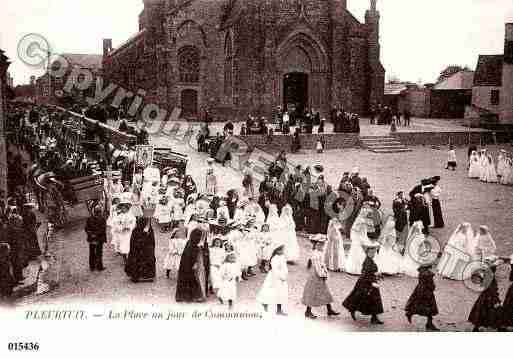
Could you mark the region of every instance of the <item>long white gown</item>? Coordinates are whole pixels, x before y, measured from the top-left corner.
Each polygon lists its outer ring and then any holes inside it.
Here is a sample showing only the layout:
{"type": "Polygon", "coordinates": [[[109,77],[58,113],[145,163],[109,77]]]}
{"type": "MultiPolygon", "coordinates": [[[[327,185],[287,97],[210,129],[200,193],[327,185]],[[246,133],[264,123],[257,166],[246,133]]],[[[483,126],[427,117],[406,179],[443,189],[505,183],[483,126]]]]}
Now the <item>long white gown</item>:
{"type": "Polygon", "coordinates": [[[325,259],[325,263],[328,270],[333,271],[340,271],[344,270],[345,264],[346,258],[345,260],[344,238],[341,232],[342,224],[338,219],[331,219],[328,225],[327,234],[327,243],[325,249],[324,255],[325,259]]]}
{"type": "Polygon", "coordinates": [[[390,275],[394,275],[400,273],[402,257],[400,253],[397,251],[396,246],[397,237],[395,227],[395,222],[391,216],[385,225],[382,233],[381,240],[381,246],[379,252],[376,256],[375,261],[378,267],[379,272],[390,275]]]}
{"type": "Polygon", "coordinates": [[[368,231],[368,228],[372,221],[366,218],[366,211],[362,209],[359,215],[352,226],[350,235],[351,245],[346,262],[344,267],[344,271],[350,274],[356,275],[360,275],[361,273],[363,263],[366,257],[362,244],[370,241],[367,235],[368,231]]]}
{"type": "Polygon", "coordinates": [[[236,263],[224,262],[219,270],[219,287],[218,296],[221,300],[226,301],[230,300],[234,301],[237,297],[237,278],[241,276],[240,271],[236,263]]]}
{"type": "Polygon", "coordinates": [[[113,244],[115,249],[119,251],[120,254],[128,255],[130,250],[130,243],[131,235],[133,230],[136,226],[136,217],[130,212],[122,213],[113,218],[113,244]]]}
{"type": "Polygon", "coordinates": [[[421,263],[419,259],[420,251],[422,250],[425,237],[422,231],[423,229],[423,225],[421,221],[417,221],[411,226],[406,243],[405,250],[404,254],[402,258],[400,268],[400,272],[406,275],[414,278],[418,278],[418,269],[421,263]]]}
{"type": "Polygon", "coordinates": [[[497,183],[498,180],[494,162],[492,157],[489,155],[487,159],[486,173],[485,178],[485,182],[492,183],[497,183]]]}
{"type": "Polygon", "coordinates": [[[288,275],[288,270],[285,255],[275,255],[271,261],[271,269],[267,275],[263,284],[256,297],[257,302],[268,305],[282,304],[283,305],[288,303],[288,285],[287,281],[288,275]]]}
{"type": "Polygon", "coordinates": [[[438,265],[438,272],[444,277],[455,280],[461,281],[470,278],[471,272],[469,265],[473,260],[474,253],[476,253],[476,247],[474,233],[473,229],[469,223],[463,223],[458,226],[449,239],[449,240],[443,251],[442,257],[438,265]]]}
{"type": "Polygon", "coordinates": [[[269,231],[271,236],[273,240],[273,247],[275,248],[280,245],[285,245],[285,251],[287,250],[286,246],[287,244],[285,239],[282,235],[282,222],[279,217],[277,208],[275,205],[271,205],[269,209],[269,213],[266,222],[269,226],[269,231]]]}
{"type": "Polygon", "coordinates": [[[486,182],[487,171],[488,163],[487,156],[485,151],[484,150],[481,154],[479,161],[480,165],[480,177],[479,177],[481,181],[486,182]]]}
{"type": "Polygon", "coordinates": [[[296,228],[295,223],[292,216],[292,209],[288,204],[282,209],[282,213],[280,217],[282,228],[282,235],[284,236],[285,246],[286,244],[285,254],[287,261],[291,262],[295,262],[299,260],[300,256],[300,249],[296,233],[296,228]]]}
{"type": "Polygon", "coordinates": [[[498,156],[497,163],[497,176],[501,176],[500,177],[504,176],[504,174],[506,163],[505,159],[506,160],[505,156],[502,151],[498,156]]]}
{"type": "Polygon", "coordinates": [[[511,160],[509,159],[507,159],[505,165],[503,177],[501,179],[501,184],[505,185],[509,185],[513,184],[513,164],[511,160]]]}
{"type": "Polygon", "coordinates": [[[479,159],[477,155],[477,152],[473,151],[470,158],[469,163],[470,167],[469,165],[468,177],[471,178],[479,178],[480,176],[480,168],[479,159]]]}

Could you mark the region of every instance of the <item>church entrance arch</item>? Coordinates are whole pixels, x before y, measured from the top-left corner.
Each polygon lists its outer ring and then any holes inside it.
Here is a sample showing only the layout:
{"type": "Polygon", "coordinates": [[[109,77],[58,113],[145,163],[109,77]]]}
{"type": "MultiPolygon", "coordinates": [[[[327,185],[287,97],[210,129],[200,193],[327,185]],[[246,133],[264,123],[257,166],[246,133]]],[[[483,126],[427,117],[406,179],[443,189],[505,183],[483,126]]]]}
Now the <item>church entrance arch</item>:
{"type": "Polygon", "coordinates": [[[319,110],[323,113],[327,113],[330,99],[329,83],[327,73],[328,58],[323,46],[308,29],[303,29],[292,32],[277,49],[277,81],[279,84],[279,102],[276,104],[288,109],[290,104],[299,107],[298,110],[303,111],[313,109],[319,110]]]}
{"type": "Polygon", "coordinates": [[[292,72],[284,75],[283,80],[283,108],[288,111],[293,111],[297,113],[304,113],[304,111],[308,109],[309,103],[308,98],[308,74],[303,72],[292,72]]]}

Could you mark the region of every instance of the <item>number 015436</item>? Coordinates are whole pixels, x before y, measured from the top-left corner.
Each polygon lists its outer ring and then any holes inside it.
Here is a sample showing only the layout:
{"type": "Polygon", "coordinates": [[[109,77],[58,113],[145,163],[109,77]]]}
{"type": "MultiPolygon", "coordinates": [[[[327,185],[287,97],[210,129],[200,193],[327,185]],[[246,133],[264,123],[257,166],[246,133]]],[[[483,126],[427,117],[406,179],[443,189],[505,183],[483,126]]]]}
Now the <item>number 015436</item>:
{"type": "Polygon", "coordinates": [[[39,347],[39,343],[35,342],[9,342],[8,345],[8,350],[11,351],[38,351],[40,346],[39,347]]]}

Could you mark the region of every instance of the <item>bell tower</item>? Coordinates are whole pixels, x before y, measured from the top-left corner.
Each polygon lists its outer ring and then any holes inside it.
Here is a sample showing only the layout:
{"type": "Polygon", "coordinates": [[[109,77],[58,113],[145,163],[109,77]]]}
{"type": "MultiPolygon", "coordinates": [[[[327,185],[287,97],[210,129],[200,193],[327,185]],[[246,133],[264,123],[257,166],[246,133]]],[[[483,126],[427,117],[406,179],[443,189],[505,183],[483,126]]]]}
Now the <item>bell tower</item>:
{"type": "Polygon", "coordinates": [[[368,29],[368,55],[369,89],[369,95],[368,106],[376,106],[377,104],[382,102],[384,90],[384,74],[380,60],[380,37],[379,33],[380,19],[380,14],[377,8],[377,0],[370,0],[370,9],[366,11],[365,18],[365,23],[368,29]]]}

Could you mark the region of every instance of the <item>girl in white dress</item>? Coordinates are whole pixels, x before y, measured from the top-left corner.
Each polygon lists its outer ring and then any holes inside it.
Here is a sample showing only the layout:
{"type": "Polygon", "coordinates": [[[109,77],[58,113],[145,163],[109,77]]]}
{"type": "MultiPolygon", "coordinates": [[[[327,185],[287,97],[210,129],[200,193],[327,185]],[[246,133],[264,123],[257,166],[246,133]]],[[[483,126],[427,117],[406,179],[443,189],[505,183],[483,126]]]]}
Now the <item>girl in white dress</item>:
{"type": "Polygon", "coordinates": [[[512,185],[513,183],[513,161],[512,159],[508,157],[505,162],[506,162],[503,178],[501,179],[501,183],[504,185],[512,185]]]}
{"type": "Polygon", "coordinates": [[[443,251],[441,259],[438,265],[438,272],[445,278],[461,281],[469,278],[471,273],[467,268],[468,264],[472,262],[472,258],[475,252],[475,243],[474,232],[470,223],[463,223],[458,226],[449,239],[449,240],[443,251]]]}
{"type": "Polygon", "coordinates": [[[279,217],[278,212],[277,206],[275,204],[271,204],[269,208],[269,213],[266,222],[269,225],[269,229],[275,245],[286,245],[285,240],[282,236],[282,223],[279,217]]]}
{"type": "Polygon", "coordinates": [[[159,201],[156,207],[154,217],[159,225],[161,233],[164,233],[169,231],[171,223],[172,204],[169,200],[169,198],[164,196],[159,201]]]}
{"type": "Polygon", "coordinates": [[[219,273],[220,285],[218,293],[218,298],[222,304],[228,302],[229,309],[233,309],[233,303],[237,297],[237,283],[240,277],[240,271],[236,263],[236,256],[232,253],[227,255],[224,262],[220,268],[219,273]]]}
{"type": "Polygon", "coordinates": [[[257,301],[263,305],[265,311],[267,312],[269,305],[277,305],[277,315],[281,315],[285,316],[287,315],[283,310],[283,305],[288,304],[288,285],[287,281],[288,277],[288,271],[285,254],[285,246],[281,245],[273,251],[270,262],[270,269],[262,286],[257,295],[257,301]]]}
{"type": "Polygon", "coordinates": [[[326,266],[328,270],[336,272],[340,272],[344,270],[345,255],[344,242],[344,238],[341,232],[342,224],[338,218],[334,218],[329,221],[328,225],[327,234],[327,244],[324,253],[324,258],[326,266]]]}
{"type": "Polygon", "coordinates": [[[123,256],[125,261],[130,251],[130,243],[131,235],[133,230],[136,226],[136,219],[134,215],[130,212],[130,204],[123,201],[118,205],[118,214],[115,218],[113,222],[113,243],[115,250],[123,256]]]}
{"type": "Polygon", "coordinates": [[[481,149],[480,164],[480,180],[484,182],[486,182],[486,181],[488,162],[486,151],[484,148],[482,151],[481,149]]]}
{"type": "Polygon", "coordinates": [[[119,254],[119,243],[115,243],[114,236],[114,226],[118,212],[117,206],[118,206],[120,200],[119,197],[113,197],[112,200],[110,207],[110,211],[109,216],[107,219],[107,225],[109,229],[108,233],[110,236],[109,242],[113,247],[115,252],[119,254]]]}
{"type": "Polygon", "coordinates": [[[475,240],[475,250],[474,255],[475,260],[479,261],[484,263],[485,259],[496,255],[497,248],[494,240],[491,235],[488,226],[483,225],[479,227],[479,232],[475,240]]]}
{"type": "Polygon", "coordinates": [[[370,240],[367,235],[369,227],[374,225],[373,224],[372,220],[368,218],[369,210],[364,206],[362,208],[351,229],[350,237],[351,241],[351,245],[344,268],[345,272],[355,275],[360,275],[363,263],[366,257],[362,244],[370,240]]]}
{"type": "Polygon", "coordinates": [[[497,165],[497,172],[498,182],[500,183],[502,178],[504,175],[505,168],[506,162],[506,151],[501,149],[498,156],[497,165]]]}
{"type": "Polygon", "coordinates": [[[285,239],[285,245],[286,251],[285,255],[287,259],[287,262],[297,262],[300,257],[300,249],[296,233],[296,228],[295,223],[293,217],[293,211],[291,206],[288,204],[283,207],[280,219],[282,223],[282,227],[283,235],[285,239]]]}
{"type": "Polygon", "coordinates": [[[395,223],[394,218],[390,217],[383,229],[381,239],[381,246],[379,252],[376,257],[375,261],[378,267],[380,273],[391,275],[395,275],[400,273],[400,269],[402,257],[396,247],[396,236],[395,223]]]}
{"type": "Polygon", "coordinates": [[[262,224],[261,231],[258,238],[258,258],[260,262],[259,270],[263,273],[268,273],[268,265],[274,248],[273,243],[273,239],[270,232],[268,224],[262,224]]]}
{"type": "Polygon", "coordinates": [[[252,268],[258,264],[257,251],[257,235],[252,231],[244,229],[241,233],[243,234],[239,238],[238,244],[239,254],[239,258],[242,270],[242,277],[245,279],[255,276],[252,268]]]}
{"type": "Polygon", "coordinates": [[[479,178],[480,176],[480,168],[479,159],[478,155],[476,151],[472,151],[469,162],[469,166],[468,177],[471,178],[479,178]]]}
{"type": "Polygon", "coordinates": [[[422,251],[423,245],[425,241],[425,237],[423,233],[423,229],[424,227],[421,221],[416,221],[411,227],[408,236],[403,257],[402,256],[400,267],[400,272],[408,276],[416,278],[418,277],[418,269],[421,263],[419,256],[422,251]]]}
{"type": "Polygon", "coordinates": [[[220,287],[221,284],[220,271],[226,257],[226,252],[221,239],[217,237],[213,239],[212,245],[209,250],[210,260],[210,276],[211,286],[214,291],[217,291],[220,287]]]}
{"type": "Polygon", "coordinates": [[[491,155],[487,155],[487,163],[488,161],[486,172],[485,182],[492,183],[497,183],[498,180],[494,162],[493,158],[491,155]]]}
{"type": "Polygon", "coordinates": [[[185,226],[183,219],[178,222],[178,226],[173,229],[169,237],[168,244],[168,251],[164,259],[164,266],[163,266],[166,271],[166,277],[169,278],[170,272],[173,271],[177,274],[180,264],[181,257],[186,245],[187,241],[187,229],[185,226]]]}

